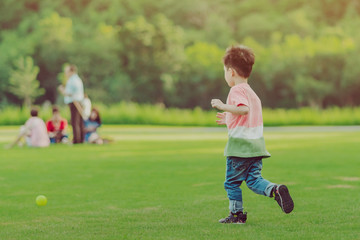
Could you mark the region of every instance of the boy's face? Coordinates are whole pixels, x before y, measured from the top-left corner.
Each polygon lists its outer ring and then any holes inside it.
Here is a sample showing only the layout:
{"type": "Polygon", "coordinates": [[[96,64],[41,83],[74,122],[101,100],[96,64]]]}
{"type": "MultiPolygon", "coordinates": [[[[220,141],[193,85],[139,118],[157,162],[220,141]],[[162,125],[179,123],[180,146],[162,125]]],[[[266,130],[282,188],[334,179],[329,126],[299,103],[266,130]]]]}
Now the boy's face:
{"type": "Polygon", "coordinates": [[[226,81],[229,86],[229,87],[233,87],[235,84],[234,85],[233,75],[234,77],[233,69],[229,68],[228,69],[225,65],[224,67],[224,77],[226,81]]]}

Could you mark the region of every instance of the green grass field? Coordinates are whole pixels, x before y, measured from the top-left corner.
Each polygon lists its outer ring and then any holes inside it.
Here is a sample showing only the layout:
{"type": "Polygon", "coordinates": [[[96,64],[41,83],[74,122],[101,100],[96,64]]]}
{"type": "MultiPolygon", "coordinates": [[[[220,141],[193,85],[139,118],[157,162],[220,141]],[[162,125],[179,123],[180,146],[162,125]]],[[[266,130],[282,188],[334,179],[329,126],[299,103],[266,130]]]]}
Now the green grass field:
{"type": "Polygon", "coordinates": [[[84,145],[57,145],[46,149],[16,148],[5,150],[3,146],[15,138],[18,129],[14,127],[0,127],[0,240],[49,239],[53,240],[112,239],[227,239],[360,239],[360,175],[360,128],[274,128],[265,130],[266,145],[273,157],[264,160],[263,176],[273,182],[287,184],[295,202],[295,209],[290,215],[284,214],[273,199],[254,194],[243,184],[245,210],[249,213],[246,225],[220,225],[217,220],[228,215],[228,203],[223,186],[225,167],[225,159],[222,154],[226,139],[226,130],[222,128],[204,128],[105,126],[102,130],[102,135],[114,138],[115,142],[104,146],[84,145]],[[48,203],[44,208],[35,205],[35,197],[41,194],[48,196],[48,203]]]}

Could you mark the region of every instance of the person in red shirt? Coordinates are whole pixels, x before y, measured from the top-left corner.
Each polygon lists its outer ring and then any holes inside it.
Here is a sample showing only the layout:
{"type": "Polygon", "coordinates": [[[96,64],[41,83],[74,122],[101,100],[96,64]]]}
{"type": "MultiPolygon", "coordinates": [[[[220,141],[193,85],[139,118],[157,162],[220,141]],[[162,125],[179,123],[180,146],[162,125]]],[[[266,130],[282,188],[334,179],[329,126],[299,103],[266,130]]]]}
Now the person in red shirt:
{"type": "Polygon", "coordinates": [[[50,140],[51,143],[58,143],[62,142],[63,143],[67,143],[68,141],[68,135],[66,134],[67,126],[68,125],[67,120],[61,117],[58,107],[54,106],[52,110],[53,115],[51,119],[46,122],[46,125],[48,133],[50,140]]]}

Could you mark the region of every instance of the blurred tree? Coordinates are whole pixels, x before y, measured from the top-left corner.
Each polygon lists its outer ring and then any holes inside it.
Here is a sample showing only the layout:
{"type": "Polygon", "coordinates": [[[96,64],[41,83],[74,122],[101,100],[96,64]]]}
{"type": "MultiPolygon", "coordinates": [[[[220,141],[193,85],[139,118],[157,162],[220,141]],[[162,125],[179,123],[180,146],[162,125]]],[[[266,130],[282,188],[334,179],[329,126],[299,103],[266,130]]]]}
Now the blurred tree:
{"type": "Polygon", "coordinates": [[[70,62],[77,65],[87,92],[94,101],[111,102],[125,100],[154,103],[161,102],[169,106],[190,107],[201,106],[208,109],[208,98],[215,96],[223,99],[228,90],[222,79],[221,57],[228,44],[243,43],[253,48],[256,54],[256,61],[250,81],[266,107],[295,107],[305,105],[333,106],[360,105],[358,94],[360,90],[359,75],[360,34],[358,28],[360,21],[360,2],[356,0],[322,0],[318,1],[304,0],[293,1],[285,0],[240,0],[212,0],[184,1],[166,0],[155,1],[147,0],[64,0],[54,1],[32,0],[1,0],[0,8],[0,105],[21,102],[7,89],[13,62],[21,56],[31,56],[40,70],[38,77],[40,84],[47,92],[35,100],[39,103],[48,100],[55,101],[57,96],[56,88],[59,83],[57,77],[62,65],[70,62]]]}
{"type": "Polygon", "coordinates": [[[38,79],[36,79],[40,69],[36,66],[34,66],[33,58],[29,57],[20,57],[14,64],[16,69],[11,72],[9,83],[9,91],[10,91],[24,101],[24,106],[29,107],[31,106],[32,102],[35,98],[45,93],[44,89],[38,87],[40,86],[38,79]]]}
{"type": "Polygon", "coordinates": [[[43,98],[43,100],[48,100],[55,102],[57,94],[56,90],[59,83],[57,80],[57,75],[60,70],[62,65],[66,62],[68,62],[68,57],[73,41],[73,24],[72,19],[60,16],[57,12],[52,12],[47,14],[38,21],[32,34],[36,40],[37,46],[36,51],[34,55],[40,68],[39,78],[41,85],[46,90],[46,94],[43,98]]]}
{"type": "Polygon", "coordinates": [[[176,85],[176,94],[177,98],[170,99],[175,106],[179,106],[185,108],[193,108],[197,106],[207,109],[211,107],[209,103],[212,98],[219,98],[225,100],[228,89],[226,82],[224,80],[223,65],[221,60],[225,52],[225,49],[220,49],[217,45],[204,42],[198,42],[193,45],[188,47],[185,49],[186,57],[186,64],[183,68],[180,74],[180,79],[176,85]]]}
{"type": "Polygon", "coordinates": [[[81,41],[76,41],[69,49],[69,56],[68,61],[78,66],[80,76],[82,77],[86,91],[92,100],[97,101],[109,101],[109,99],[121,99],[121,95],[115,92],[122,84],[117,83],[117,82],[127,78],[122,78],[121,62],[118,56],[121,47],[121,43],[118,39],[118,35],[121,28],[117,26],[108,25],[103,22],[99,22],[93,27],[85,26],[75,34],[76,39],[81,39],[81,41]],[[112,84],[109,83],[110,79],[115,82],[112,84]]]}
{"type": "Polygon", "coordinates": [[[33,15],[40,11],[39,7],[41,0],[17,0],[15,4],[14,1],[10,0],[3,0],[1,1],[0,2],[0,29],[16,29],[21,22],[25,19],[27,18],[31,18],[32,14],[33,15]]]}
{"type": "Polygon", "coordinates": [[[211,38],[211,42],[215,44],[224,49],[229,46],[232,42],[236,42],[233,39],[233,35],[232,30],[229,26],[229,24],[225,18],[221,16],[217,15],[208,15],[206,19],[206,23],[202,31],[200,32],[202,37],[197,38],[198,41],[201,40],[205,42],[209,41],[211,38]]]}
{"type": "Polygon", "coordinates": [[[348,6],[357,7],[357,10],[360,10],[360,7],[357,5],[353,3],[357,2],[358,5],[358,1],[350,0],[320,0],[318,1],[312,1],[311,5],[318,9],[320,15],[320,19],[326,23],[328,25],[332,25],[330,26],[336,25],[339,20],[343,18],[346,13],[348,6]]]}
{"type": "Polygon", "coordinates": [[[348,6],[347,10],[342,20],[337,28],[338,35],[343,36],[344,38],[343,45],[351,48],[344,57],[344,67],[342,73],[340,86],[341,92],[341,97],[332,102],[328,105],[335,105],[340,103],[343,106],[356,106],[360,105],[360,98],[358,97],[360,90],[360,68],[358,67],[360,63],[360,57],[359,59],[360,51],[360,33],[358,30],[358,26],[360,26],[360,19],[359,15],[360,11],[360,1],[351,1],[348,6]]]}
{"type": "Polygon", "coordinates": [[[306,106],[306,105],[310,106],[314,108],[321,108],[322,106],[322,102],[325,96],[330,93],[333,89],[333,86],[322,81],[317,80],[310,76],[297,75],[295,81],[294,86],[296,89],[296,99],[297,103],[301,106],[306,106]]]}
{"type": "Polygon", "coordinates": [[[165,91],[170,89],[167,81],[167,89],[163,83],[169,79],[163,76],[167,74],[175,74],[181,67],[184,60],[184,54],[183,50],[184,46],[183,33],[182,29],[176,26],[163,15],[160,14],[153,17],[150,22],[143,17],[138,17],[134,20],[125,23],[120,32],[119,39],[122,43],[122,48],[120,52],[120,57],[122,60],[122,68],[132,81],[134,90],[133,95],[133,100],[141,102],[149,102],[153,103],[158,102],[163,103],[165,100],[165,91]]]}
{"type": "Polygon", "coordinates": [[[2,96],[7,96],[11,102],[16,103],[20,103],[17,98],[13,98],[13,95],[9,95],[7,87],[8,87],[10,73],[13,67],[13,62],[22,56],[32,55],[35,50],[36,42],[32,35],[29,35],[27,29],[24,24],[20,24],[18,29],[14,30],[5,30],[0,32],[0,94],[2,96]]]}

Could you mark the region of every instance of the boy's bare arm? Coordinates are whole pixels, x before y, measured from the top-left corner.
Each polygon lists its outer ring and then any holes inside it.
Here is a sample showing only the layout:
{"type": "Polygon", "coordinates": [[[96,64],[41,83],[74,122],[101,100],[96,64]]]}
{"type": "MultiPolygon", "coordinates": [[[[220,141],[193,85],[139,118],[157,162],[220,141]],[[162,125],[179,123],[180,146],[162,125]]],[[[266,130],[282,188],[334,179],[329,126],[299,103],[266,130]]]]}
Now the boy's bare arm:
{"type": "Polygon", "coordinates": [[[244,105],[240,106],[239,106],[224,104],[222,109],[221,110],[232,113],[232,114],[239,115],[247,115],[249,111],[249,107],[244,105]]]}
{"type": "Polygon", "coordinates": [[[249,111],[249,107],[244,105],[240,106],[231,105],[227,104],[224,104],[221,100],[217,99],[212,99],[211,102],[213,108],[216,108],[223,111],[229,112],[236,115],[244,115],[248,114],[249,111]]]}

